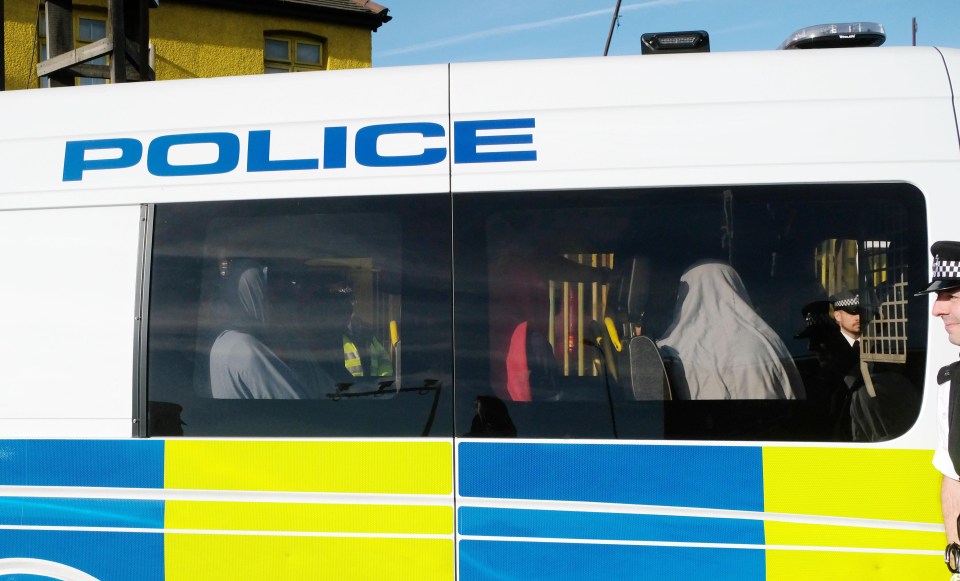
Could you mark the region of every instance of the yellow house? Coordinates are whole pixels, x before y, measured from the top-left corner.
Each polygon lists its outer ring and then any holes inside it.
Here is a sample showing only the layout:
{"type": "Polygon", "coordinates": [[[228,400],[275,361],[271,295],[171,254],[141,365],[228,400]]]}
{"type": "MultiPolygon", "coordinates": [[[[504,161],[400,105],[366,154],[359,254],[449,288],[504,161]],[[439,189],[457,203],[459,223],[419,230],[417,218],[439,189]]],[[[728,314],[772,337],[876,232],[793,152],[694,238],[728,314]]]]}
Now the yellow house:
{"type": "MultiPolygon", "coordinates": [[[[368,0],[161,0],[158,7],[149,9],[151,57],[157,80],[271,73],[288,71],[363,68],[371,66],[371,34],[390,19],[387,8],[368,0]]],[[[46,86],[46,79],[37,77],[37,63],[46,57],[44,3],[40,0],[0,0],[4,18],[3,38],[4,90],[15,90],[46,86]]],[[[108,32],[107,0],[73,0],[73,33],[77,48],[105,37],[108,32]]],[[[102,83],[103,79],[80,78],[78,84],[102,83]]],[[[91,64],[107,64],[104,56],[91,64]]]]}

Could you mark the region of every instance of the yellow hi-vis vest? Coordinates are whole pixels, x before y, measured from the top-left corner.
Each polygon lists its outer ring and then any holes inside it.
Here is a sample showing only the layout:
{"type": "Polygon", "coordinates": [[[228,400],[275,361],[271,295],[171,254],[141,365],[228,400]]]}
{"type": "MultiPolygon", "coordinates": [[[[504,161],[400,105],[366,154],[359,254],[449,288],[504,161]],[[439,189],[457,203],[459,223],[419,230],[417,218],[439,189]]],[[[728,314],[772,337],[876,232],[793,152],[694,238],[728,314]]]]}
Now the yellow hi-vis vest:
{"type": "Polygon", "coordinates": [[[365,375],[373,377],[380,377],[393,375],[393,371],[390,357],[383,345],[375,337],[371,338],[369,346],[370,368],[369,373],[365,373],[359,350],[356,344],[350,337],[343,335],[344,366],[353,377],[361,377],[365,375]]]}

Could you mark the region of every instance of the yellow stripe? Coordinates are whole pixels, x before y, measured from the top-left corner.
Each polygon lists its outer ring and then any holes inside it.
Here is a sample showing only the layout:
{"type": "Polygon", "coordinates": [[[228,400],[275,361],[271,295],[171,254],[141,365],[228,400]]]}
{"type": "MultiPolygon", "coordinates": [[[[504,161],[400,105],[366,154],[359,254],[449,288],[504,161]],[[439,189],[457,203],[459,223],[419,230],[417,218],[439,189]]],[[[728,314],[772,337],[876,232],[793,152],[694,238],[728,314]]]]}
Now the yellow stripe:
{"type": "Polygon", "coordinates": [[[253,536],[233,535],[199,535],[165,534],[165,577],[167,581],[235,581],[239,579],[246,581],[296,581],[452,581],[454,574],[453,540],[253,536]]]}
{"type": "Polygon", "coordinates": [[[340,442],[168,440],[165,449],[165,488],[177,489],[328,492],[337,493],[427,494],[447,495],[452,493],[452,444],[448,442],[340,442]]]}
{"type": "Polygon", "coordinates": [[[167,529],[307,532],[409,534],[438,534],[453,535],[453,506],[363,505],[241,502],[167,501],[165,505],[165,525],[167,529]]]}
{"type": "Polygon", "coordinates": [[[767,550],[767,579],[779,581],[888,581],[945,580],[949,578],[949,573],[945,567],[941,558],[933,556],[866,553],[817,552],[801,551],[785,551],[767,550]]]}
{"type": "Polygon", "coordinates": [[[932,523],[939,523],[941,519],[939,500],[940,477],[931,464],[932,452],[925,450],[905,450],[870,448],[816,448],[764,447],[763,452],[765,512],[848,517],[932,523]]]}
{"type": "Polygon", "coordinates": [[[765,525],[766,545],[779,545],[829,547],[866,548],[913,550],[942,550],[946,543],[945,535],[942,531],[932,532],[874,528],[776,522],[767,522],[765,525]]]}

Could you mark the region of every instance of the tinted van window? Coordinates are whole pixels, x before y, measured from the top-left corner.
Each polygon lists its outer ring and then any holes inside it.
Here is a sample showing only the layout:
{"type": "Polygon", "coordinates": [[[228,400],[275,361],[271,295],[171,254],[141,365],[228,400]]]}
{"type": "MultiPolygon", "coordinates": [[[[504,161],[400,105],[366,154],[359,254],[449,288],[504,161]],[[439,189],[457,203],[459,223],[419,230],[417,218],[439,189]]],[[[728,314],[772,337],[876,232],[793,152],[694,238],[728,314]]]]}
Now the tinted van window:
{"type": "Polygon", "coordinates": [[[900,184],[723,187],[455,195],[457,430],[461,435],[502,437],[876,441],[894,438],[909,429],[919,413],[927,316],[925,302],[909,299],[923,283],[926,265],[923,197],[914,187],[900,184]]]}
{"type": "Polygon", "coordinates": [[[155,209],[150,285],[147,389],[151,435],[280,436],[391,436],[450,435],[452,426],[449,224],[449,196],[377,197],[158,205],[155,209]]]}

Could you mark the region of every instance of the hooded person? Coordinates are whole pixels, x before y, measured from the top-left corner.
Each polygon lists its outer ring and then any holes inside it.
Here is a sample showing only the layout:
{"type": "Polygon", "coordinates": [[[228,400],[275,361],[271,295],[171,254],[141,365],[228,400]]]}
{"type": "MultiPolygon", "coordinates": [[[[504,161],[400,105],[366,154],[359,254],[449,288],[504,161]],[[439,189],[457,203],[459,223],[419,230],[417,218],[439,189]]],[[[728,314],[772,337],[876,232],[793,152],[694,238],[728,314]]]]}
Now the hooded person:
{"type": "Polygon", "coordinates": [[[237,260],[232,263],[225,284],[225,301],[231,314],[225,330],[216,338],[210,353],[210,376],[212,397],[222,399],[304,399],[321,397],[318,385],[305,381],[289,366],[276,355],[261,339],[265,331],[267,304],[267,273],[265,268],[255,262],[247,260],[237,260]]]}
{"type": "Polygon", "coordinates": [[[673,320],[664,337],[657,342],[668,368],[672,388],[677,399],[796,399],[805,397],[803,384],[788,348],[773,330],[754,310],[740,276],[731,266],[720,261],[701,261],[688,268],[681,277],[680,291],[673,320]]]}

